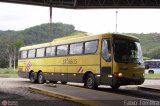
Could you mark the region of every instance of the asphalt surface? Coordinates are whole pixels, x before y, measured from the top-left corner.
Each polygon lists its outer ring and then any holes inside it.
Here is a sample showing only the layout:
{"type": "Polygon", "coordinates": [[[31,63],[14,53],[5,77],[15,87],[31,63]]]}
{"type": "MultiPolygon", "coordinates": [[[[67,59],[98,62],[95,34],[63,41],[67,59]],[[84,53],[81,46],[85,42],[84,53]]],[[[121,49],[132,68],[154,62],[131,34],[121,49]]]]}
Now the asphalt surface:
{"type": "MultiPolygon", "coordinates": [[[[37,86],[38,88],[42,87],[46,89],[47,88],[52,91],[54,90],[52,89],[57,89],[56,92],[60,92],[65,94],[68,89],[70,93],[74,94],[79,95],[84,98],[88,96],[88,100],[91,100],[95,102],[101,102],[107,104],[105,105],[114,106],[121,106],[119,105],[126,106],[140,106],[138,105],[145,106],[160,106],[160,92],[152,92],[141,90],[138,89],[138,86],[124,86],[120,87],[120,89],[115,91],[113,90],[108,86],[101,86],[96,90],[91,90],[83,87],[83,84],[71,83],[64,85],[58,84],[54,85],[57,87],[50,86],[50,84],[35,84],[31,83],[28,79],[16,78],[0,78],[0,106],[36,106],[34,105],[41,106],[81,106],[84,104],[76,103],[71,101],[67,101],[62,98],[60,99],[53,97],[36,93],[30,90],[29,87],[32,86],[37,86]],[[97,96],[101,96],[100,98],[96,99],[97,96]],[[80,90],[83,92],[77,91],[75,90],[80,90]],[[104,98],[103,96],[102,98],[101,94],[105,96],[104,98]],[[87,95],[85,97],[84,93],[85,94],[87,95]],[[74,88],[74,90],[71,89],[74,88]],[[78,92],[80,93],[75,93],[78,92]]],[[[153,86],[155,85],[160,87],[160,80],[146,80],[144,84],[142,85],[146,86],[148,85],[153,86]]]]}
{"type": "Polygon", "coordinates": [[[28,79],[16,78],[0,78],[0,106],[32,106],[64,106],[82,106],[82,104],[76,103],[73,102],[60,99],[48,96],[39,94],[34,92],[30,91],[28,87],[31,85],[35,85],[36,84],[32,84],[28,79]]]}
{"type": "MultiPolygon", "coordinates": [[[[57,97],[57,95],[61,98],[66,98],[68,101],[68,97],[71,101],[81,100],[78,102],[95,106],[99,105],[110,106],[160,106],[160,93],[158,92],[154,92],[146,91],[138,89],[138,86],[135,85],[125,86],[120,87],[118,90],[113,90],[108,86],[98,86],[100,87],[96,90],[88,89],[83,87],[83,84],[77,83],[68,83],[67,85],[59,84],[53,84],[55,85],[50,84],[36,85],[31,86],[34,90],[46,95],[51,94],[52,94],[57,97]]],[[[146,80],[144,84],[145,85],[151,84],[149,83],[152,82],[151,86],[155,85],[152,83],[156,82],[155,83],[158,87],[158,83],[160,86],[159,80],[155,80],[149,81],[151,80],[146,80]]]]}

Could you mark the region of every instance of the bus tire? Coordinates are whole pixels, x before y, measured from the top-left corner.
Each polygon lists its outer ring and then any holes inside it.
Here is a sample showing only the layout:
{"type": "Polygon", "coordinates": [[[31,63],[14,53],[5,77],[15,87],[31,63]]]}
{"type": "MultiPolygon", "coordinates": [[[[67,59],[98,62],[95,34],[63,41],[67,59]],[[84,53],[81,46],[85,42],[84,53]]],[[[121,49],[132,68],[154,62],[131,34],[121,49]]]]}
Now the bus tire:
{"type": "Polygon", "coordinates": [[[111,86],[113,90],[117,90],[120,86],[121,85],[111,85],[111,86]]]}
{"type": "Polygon", "coordinates": [[[36,77],[34,72],[31,72],[30,74],[30,78],[29,76],[31,82],[34,83],[36,83],[37,82],[36,77]]]}
{"type": "Polygon", "coordinates": [[[56,84],[57,84],[58,81],[50,81],[51,83],[56,84]]]}
{"type": "Polygon", "coordinates": [[[95,76],[91,73],[89,74],[88,75],[86,81],[84,85],[88,88],[93,89],[97,89],[98,87],[97,83],[96,82],[95,76]]]}
{"type": "Polygon", "coordinates": [[[153,70],[149,70],[148,73],[150,74],[154,74],[154,71],[153,70]]]}
{"type": "Polygon", "coordinates": [[[63,84],[67,84],[67,82],[63,81],[60,82],[63,84]]]}
{"type": "Polygon", "coordinates": [[[38,82],[39,84],[43,84],[45,81],[45,80],[44,76],[42,72],[39,72],[38,75],[38,82]]]}

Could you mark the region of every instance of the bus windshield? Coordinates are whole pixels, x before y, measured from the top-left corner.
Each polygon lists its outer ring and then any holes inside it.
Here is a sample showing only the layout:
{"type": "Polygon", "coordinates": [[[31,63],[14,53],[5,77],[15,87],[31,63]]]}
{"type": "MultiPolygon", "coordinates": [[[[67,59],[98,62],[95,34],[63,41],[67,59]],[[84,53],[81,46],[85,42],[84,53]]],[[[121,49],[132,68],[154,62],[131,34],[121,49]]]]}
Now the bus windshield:
{"type": "Polygon", "coordinates": [[[139,42],[135,41],[128,40],[122,39],[114,39],[114,54],[115,60],[116,62],[125,63],[144,63],[143,60],[142,52],[141,47],[139,42]]]}

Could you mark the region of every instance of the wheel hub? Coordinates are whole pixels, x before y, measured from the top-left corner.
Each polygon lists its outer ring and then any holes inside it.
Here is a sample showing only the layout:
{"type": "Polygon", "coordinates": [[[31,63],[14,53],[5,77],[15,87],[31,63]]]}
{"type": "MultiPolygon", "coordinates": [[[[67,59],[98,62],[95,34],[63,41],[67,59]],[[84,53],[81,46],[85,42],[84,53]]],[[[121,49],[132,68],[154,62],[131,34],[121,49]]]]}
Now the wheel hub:
{"type": "Polygon", "coordinates": [[[90,86],[94,83],[93,82],[92,78],[88,78],[88,82],[87,80],[89,86],[90,86]]]}

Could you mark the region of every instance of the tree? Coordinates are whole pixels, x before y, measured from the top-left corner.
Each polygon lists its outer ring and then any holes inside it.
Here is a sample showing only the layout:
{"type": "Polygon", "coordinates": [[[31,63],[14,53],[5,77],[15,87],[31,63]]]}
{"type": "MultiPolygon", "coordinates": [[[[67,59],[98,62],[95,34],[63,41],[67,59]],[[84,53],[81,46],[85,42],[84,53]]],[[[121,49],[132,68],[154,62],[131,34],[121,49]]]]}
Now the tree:
{"type": "Polygon", "coordinates": [[[0,31],[0,63],[0,67],[7,67],[12,68],[13,66],[15,70],[15,68],[17,63],[18,51],[18,49],[22,46],[32,45],[35,44],[49,42],[56,38],[58,38],[70,35],[73,33],[78,32],[74,29],[76,28],[72,25],[60,23],[53,23],[53,29],[51,29],[52,33],[52,35],[49,34],[49,28],[48,30],[49,25],[48,23],[46,24],[38,25],[30,28],[24,29],[26,30],[16,31],[11,30],[5,31],[0,31]]]}
{"type": "Polygon", "coordinates": [[[16,61],[18,58],[18,52],[20,47],[24,45],[24,44],[21,40],[17,40],[14,44],[13,49],[13,66],[15,71],[16,65],[16,61]]]}
{"type": "Polygon", "coordinates": [[[13,65],[14,68],[15,70],[16,65],[16,61],[18,53],[19,48],[23,45],[23,42],[20,40],[13,41],[13,40],[9,42],[8,42],[6,46],[6,50],[8,55],[9,64],[9,68],[12,68],[13,65]]]}

